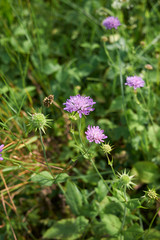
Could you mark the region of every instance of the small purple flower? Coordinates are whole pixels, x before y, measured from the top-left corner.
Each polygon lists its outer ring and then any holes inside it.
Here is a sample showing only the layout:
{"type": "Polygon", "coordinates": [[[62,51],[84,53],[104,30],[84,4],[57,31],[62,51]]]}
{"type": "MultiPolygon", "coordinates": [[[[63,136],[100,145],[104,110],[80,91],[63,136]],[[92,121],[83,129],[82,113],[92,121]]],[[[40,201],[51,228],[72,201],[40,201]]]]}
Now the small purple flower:
{"type": "Polygon", "coordinates": [[[92,108],[93,106],[96,102],[93,102],[93,99],[89,97],[78,95],[74,96],[70,96],[70,99],[67,99],[66,103],[64,103],[62,104],[67,106],[63,109],[71,113],[72,112],[78,112],[80,119],[82,116],[82,114],[87,115],[91,112],[89,111],[94,111],[94,108],[92,108]]]}
{"type": "Polygon", "coordinates": [[[100,143],[105,141],[102,140],[107,138],[107,136],[103,134],[104,130],[102,130],[98,127],[100,126],[93,126],[93,127],[89,125],[86,132],[85,131],[86,137],[87,138],[89,142],[95,142],[96,144],[100,144],[100,143]]]}
{"type": "Polygon", "coordinates": [[[144,87],[145,82],[143,81],[141,77],[137,76],[131,76],[127,77],[126,81],[128,81],[124,84],[134,88],[136,91],[136,88],[144,87]]]}
{"type": "Polygon", "coordinates": [[[111,29],[113,28],[117,29],[117,27],[121,25],[119,19],[117,17],[109,16],[111,17],[107,17],[107,18],[103,20],[102,25],[103,23],[103,27],[104,25],[106,29],[111,29]]]}
{"type": "MultiPolygon", "coordinates": [[[[2,145],[4,144],[0,145],[0,154],[3,150],[4,145],[2,145]]],[[[1,153],[0,156],[0,160],[3,160],[2,155],[1,153]]]]}

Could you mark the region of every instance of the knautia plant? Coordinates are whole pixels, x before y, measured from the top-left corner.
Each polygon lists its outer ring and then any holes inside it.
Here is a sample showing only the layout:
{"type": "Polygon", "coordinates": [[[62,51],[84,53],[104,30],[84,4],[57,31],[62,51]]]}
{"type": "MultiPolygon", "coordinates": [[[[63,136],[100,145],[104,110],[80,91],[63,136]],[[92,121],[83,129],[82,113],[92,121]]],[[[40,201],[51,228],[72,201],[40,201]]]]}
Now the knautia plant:
{"type": "Polygon", "coordinates": [[[3,151],[4,144],[0,145],[0,161],[4,160],[3,159],[1,152],[3,151]]]}
{"type": "Polygon", "coordinates": [[[160,160],[160,143],[159,91],[159,71],[155,71],[159,57],[159,48],[158,21],[151,21],[157,24],[150,35],[151,20],[145,22],[140,16],[144,15],[143,9],[147,9],[147,18],[156,20],[156,4],[148,4],[148,1],[137,1],[133,12],[131,1],[113,0],[106,5],[106,1],[93,0],[85,1],[71,1],[63,0],[63,4],[56,4],[52,1],[41,0],[41,4],[36,4],[36,0],[32,4],[32,15],[25,0],[19,7],[16,1],[2,1],[0,12],[2,16],[7,16],[8,21],[0,21],[1,27],[1,60],[2,66],[0,75],[1,117],[0,126],[2,134],[1,139],[7,149],[7,154],[3,156],[4,145],[0,145],[1,206],[0,211],[2,222],[0,229],[0,239],[19,239],[100,240],[104,239],[125,240],[160,240],[160,226],[159,222],[160,200],[159,176],[160,160]],[[43,111],[34,111],[28,115],[29,128],[24,119],[29,106],[37,103],[40,98],[43,111]],[[123,8],[113,10],[108,7],[123,2],[123,8]],[[77,9],[81,13],[77,22],[73,19],[77,14],[77,9]],[[106,58],[101,48],[100,37],[103,42],[106,58]],[[37,10],[42,10],[41,15],[37,15],[37,10]],[[12,35],[8,34],[8,29],[12,29],[12,35]],[[90,18],[90,26],[85,26],[90,18]],[[115,15],[105,18],[106,14],[115,15]],[[53,51],[49,51],[52,43],[53,51]],[[56,24],[61,22],[63,16],[63,24],[56,24]],[[52,23],[53,11],[55,15],[52,23]],[[104,29],[104,36],[100,35],[104,29]],[[13,82],[9,82],[12,75],[13,82]],[[61,14],[56,14],[58,9],[61,14]],[[96,19],[99,15],[101,20],[96,19]],[[98,109],[94,112],[97,105],[98,109]]]}
{"type": "Polygon", "coordinates": [[[102,140],[107,138],[107,137],[104,133],[103,135],[104,130],[102,130],[98,127],[100,126],[93,126],[93,127],[89,125],[86,132],[85,131],[86,137],[87,138],[89,142],[96,142],[94,143],[99,144],[103,142],[104,142],[104,140],[102,140]]]}
{"type": "Polygon", "coordinates": [[[109,17],[108,17],[102,21],[104,22],[102,23],[104,27],[108,30],[109,28],[109,30],[112,29],[117,29],[117,27],[121,25],[119,19],[116,17],[111,16],[109,17]]]}
{"type": "Polygon", "coordinates": [[[124,84],[130,86],[128,87],[133,87],[135,91],[138,87],[139,88],[144,87],[145,83],[143,79],[141,77],[137,76],[130,76],[126,78],[126,83],[124,84]]]}
{"type": "Polygon", "coordinates": [[[93,105],[97,103],[95,102],[94,102],[92,98],[84,96],[78,95],[74,96],[70,96],[69,100],[68,98],[66,102],[62,104],[67,106],[63,109],[71,113],[73,112],[77,112],[78,113],[80,118],[82,118],[82,114],[87,115],[92,111],[94,111],[93,105]]]}

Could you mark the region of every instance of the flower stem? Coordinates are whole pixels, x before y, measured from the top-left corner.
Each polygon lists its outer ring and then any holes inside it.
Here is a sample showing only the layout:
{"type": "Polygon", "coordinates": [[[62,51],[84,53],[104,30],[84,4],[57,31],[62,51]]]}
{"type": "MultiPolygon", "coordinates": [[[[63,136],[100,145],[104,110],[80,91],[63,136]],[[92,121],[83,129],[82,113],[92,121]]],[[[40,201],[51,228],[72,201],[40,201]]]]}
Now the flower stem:
{"type": "Polygon", "coordinates": [[[114,176],[116,179],[117,177],[114,170],[113,165],[113,161],[114,160],[110,161],[108,154],[106,154],[108,160],[108,164],[111,168],[114,176]]]}
{"type": "Polygon", "coordinates": [[[112,194],[111,188],[110,190],[104,179],[97,168],[93,160],[91,158],[90,160],[93,166],[100,178],[102,180],[108,191],[109,192],[111,192],[112,194]]]}
{"type": "Polygon", "coordinates": [[[40,139],[42,147],[45,160],[46,164],[48,168],[48,169],[53,177],[54,177],[54,176],[50,167],[47,159],[45,147],[43,142],[41,129],[39,129],[40,139]]]}
{"type": "Polygon", "coordinates": [[[79,118],[78,124],[78,128],[80,141],[83,147],[84,147],[84,146],[81,135],[81,118],[79,118]]]}
{"type": "MultiPolygon", "coordinates": [[[[124,188],[124,193],[125,203],[124,214],[122,223],[121,228],[121,232],[122,234],[123,230],[125,222],[127,209],[126,205],[127,201],[126,192],[126,185],[124,188]]],[[[121,239],[123,240],[123,236],[121,234],[121,239]]]]}
{"type": "Polygon", "coordinates": [[[103,44],[105,52],[109,60],[113,67],[115,66],[115,64],[110,56],[110,55],[106,46],[105,41],[103,44]]]}

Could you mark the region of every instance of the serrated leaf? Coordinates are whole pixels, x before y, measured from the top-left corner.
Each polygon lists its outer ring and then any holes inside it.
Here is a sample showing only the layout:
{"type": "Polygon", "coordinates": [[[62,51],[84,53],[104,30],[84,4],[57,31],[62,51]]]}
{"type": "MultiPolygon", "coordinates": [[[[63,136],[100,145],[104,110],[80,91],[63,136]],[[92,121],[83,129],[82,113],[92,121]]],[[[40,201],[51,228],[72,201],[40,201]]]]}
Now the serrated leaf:
{"type": "Polygon", "coordinates": [[[159,240],[160,238],[160,231],[159,231],[155,229],[150,229],[149,231],[147,230],[145,231],[144,238],[146,240],[159,240]]]}
{"type": "Polygon", "coordinates": [[[148,136],[149,140],[153,146],[155,148],[159,148],[160,144],[159,142],[160,138],[160,127],[158,125],[154,124],[155,125],[149,126],[148,131],[148,136]]]}
{"type": "Polygon", "coordinates": [[[61,183],[66,181],[69,177],[70,176],[66,173],[62,173],[56,176],[55,177],[55,183],[59,183],[57,182],[61,183]]]}
{"type": "Polygon", "coordinates": [[[131,211],[139,207],[140,207],[141,204],[140,203],[139,199],[130,199],[127,203],[127,209],[128,207],[131,211]]]}
{"type": "Polygon", "coordinates": [[[80,214],[80,210],[82,206],[82,197],[81,193],[78,189],[76,185],[72,182],[71,181],[67,181],[66,190],[66,198],[67,202],[69,205],[73,213],[76,213],[74,214],[78,215],[80,214]]]}
{"type": "Polygon", "coordinates": [[[119,233],[117,232],[119,232],[121,228],[121,224],[122,224],[119,218],[116,216],[112,214],[104,214],[102,218],[101,217],[101,222],[99,222],[93,227],[94,229],[95,234],[98,236],[102,236],[108,234],[109,236],[113,236],[117,234],[119,233]]]}
{"type": "Polygon", "coordinates": [[[96,189],[95,190],[95,191],[97,195],[98,200],[101,201],[107,194],[108,190],[107,190],[105,185],[101,179],[98,183],[98,185],[96,189]]]}
{"type": "Polygon", "coordinates": [[[57,222],[50,228],[44,233],[43,238],[52,239],[59,239],[72,240],[77,239],[82,236],[83,233],[88,223],[88,221],[85,217],[81,216],[74,219],[75,218],[65,219],[61,220],[57,222]]]}
{"type": "Polygon", "coordinates": [[[51,174],[47,171],[43,171],[43,172],[37,174],[33,174],[31,177],[31,181],[35,182],[41,185],[42,186],[50,186],[52,185],[54,180],[51,174]]]}
{"type": "Polygon", "coordinates": [[[128,230],[124,232],[124,240],[132,240],[139,239],[138,237],[142,235],[143,231],[143,230],[137,223],[133,225],[127,229],[128,230]]]}

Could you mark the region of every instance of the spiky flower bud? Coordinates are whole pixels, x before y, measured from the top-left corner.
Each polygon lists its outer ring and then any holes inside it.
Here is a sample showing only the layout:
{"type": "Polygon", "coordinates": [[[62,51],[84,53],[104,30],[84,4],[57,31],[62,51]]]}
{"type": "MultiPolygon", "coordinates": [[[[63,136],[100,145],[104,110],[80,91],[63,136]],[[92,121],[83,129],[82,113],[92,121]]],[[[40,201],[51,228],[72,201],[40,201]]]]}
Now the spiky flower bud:
{"type": "Polygon", "coordinates": [[[109,39],[105,36],[102,36],[101,39],[103,42],[107,42],[108,40],[109,39]]]}
{"type": "Polygon", "coordinates": [[[148,64],[146,64],[145,67],[147,70],[153,70],[153,69],[152,65],[148,64]]]}
{"type": "Polygon", "coordinates": [[[28,114],[31,116],[30,121],[30,125],[29,123],[31,130],[35,130],[36,131],[38,129],[42,130],[45,134],[45,130],[43,130],[47,127],[49,127],[49,122],[53,121],[51,119],[47,119],[45,115],[41,113],[36,113],[32,114],[28,114]]]}
{"type": "Polygon", "coordinates": [[[75,121],[79,118],[75,115],[70,115],[69,118],[71,120],[75,121]]]}
{"type": "Polygon", "coordinates": [[[135,185],[132,181],[132,180],[134,176],[129,176],[129,174],[128,172],[127,174],[125,169],[124,172],[122,174],[118,173],[119,181],[119,182],[121,186],[121,187],[125,187],[129,189],[133,189],[133,187],[131,187],[135,185]]]}
{"type": "Polygon", "coordinates": [[[148,191],[145,191],[146,197],[151,198],[149,199],[157,200],[158,199],[158,195],[155,190],[156,189],[148,189],[148,191]]]}
{"type": "Polygon", "coordinates": [[[106,154],[110,154],[113,149],[113,146],[110,146],[109,142],[108,144],[102,144],[101,148],[104,153],[106,154]]]}

